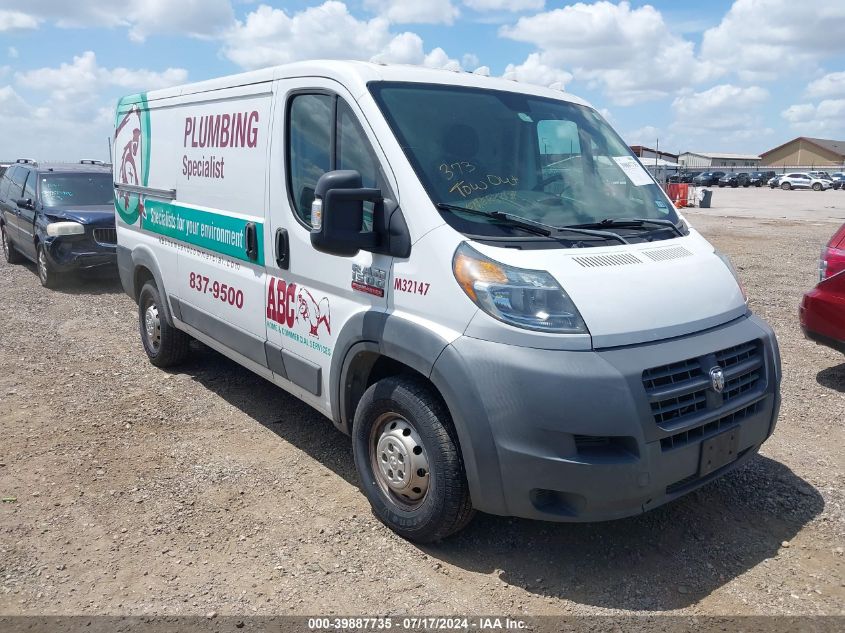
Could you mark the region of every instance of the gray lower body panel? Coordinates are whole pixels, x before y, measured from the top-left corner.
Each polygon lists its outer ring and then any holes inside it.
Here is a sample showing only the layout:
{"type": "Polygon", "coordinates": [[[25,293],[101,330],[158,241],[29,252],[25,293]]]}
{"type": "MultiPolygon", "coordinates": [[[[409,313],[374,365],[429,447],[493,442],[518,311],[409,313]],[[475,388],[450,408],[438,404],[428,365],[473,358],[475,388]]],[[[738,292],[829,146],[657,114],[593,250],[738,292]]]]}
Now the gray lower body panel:
{"type": "Polygon", "coordinates": [[[474,505],[489,513],[562,521],[589,521],[611,519],[637,514],[688,492],[749,459],[773,430],[779,406],[779,357],[773,333],[760,319],[744,317],[721,327],[676,339],[623,348],[578,352],[529,349],[461,337],[446,348],[435,364],[431,378],[444,397],[455,420],[474,505]],[[664,402],[652,402],[644,382],[644,371],[650,368],[675,368],[677,363],[700,358],[705,377],[711,357],[753,342],[758,368],[729,401],[705,385],[695,407],[669,399],[664,402]],[[725,429],[738,431],[737,458],[711,473],[700,471],[701,443],[725,429]],[[677,417],[663,421],[659,411],[677,405],[677,417]]]}

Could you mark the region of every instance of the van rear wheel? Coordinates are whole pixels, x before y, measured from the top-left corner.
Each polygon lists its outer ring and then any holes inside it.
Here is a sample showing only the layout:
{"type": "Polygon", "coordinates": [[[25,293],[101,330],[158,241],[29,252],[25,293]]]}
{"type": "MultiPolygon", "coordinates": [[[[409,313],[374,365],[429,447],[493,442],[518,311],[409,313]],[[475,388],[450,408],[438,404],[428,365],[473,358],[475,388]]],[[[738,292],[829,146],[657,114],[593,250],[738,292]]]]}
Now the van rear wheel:
{"type": "Polygon", "coordinates": [[[377,518],[399,535],[409,540],[422,543],[440,540],[462,529],[473,516],[466,476],[455,432],[447,409],[432,387],[422,379],[406,376],[396,376],[380,380],[367,389],[357,407],[353,424],[353,453],[362,488],[377,518]]]}
{"type": "Polygon", "coordinates": [[[164,313],[162,299],[155,284],[148,281],[143,287],[139,296],[139,326],[142,343],[145,351],[152,364],[158,367],[169,367],[181,363],[187,355],[189,346],[190,337],[168,323],[164,313]]]}

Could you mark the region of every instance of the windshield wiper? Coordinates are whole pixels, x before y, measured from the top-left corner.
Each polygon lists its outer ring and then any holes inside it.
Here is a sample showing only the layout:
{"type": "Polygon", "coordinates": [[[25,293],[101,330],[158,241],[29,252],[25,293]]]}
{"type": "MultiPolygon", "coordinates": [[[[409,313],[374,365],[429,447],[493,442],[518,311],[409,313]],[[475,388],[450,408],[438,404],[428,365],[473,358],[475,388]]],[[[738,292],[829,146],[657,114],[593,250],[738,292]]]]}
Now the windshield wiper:
{"type": "Polygon", "coordinates": [[[673,222],[669,220],[653,218],[606,218],[597,222],[575,225],[569,228],[594,228],[611,227],[634,228],[648,224],[666,227],[671,229],[680,236],[684,236],[683,231],[673,222]]]}
{"type": "Polygon", "coordinates": [[[629,243],[625,238],[611,231],[597,230],[576,226],[556,226],[547,224],[517,215],[499,211],[487,211],[465,207],[448,203],[441,202],[436,204],[437,209],[464,212],[487,217],[507,222],[513,226],[548,237],[563,232],[597,237],[614,239],[624,244],[629,243]]]}

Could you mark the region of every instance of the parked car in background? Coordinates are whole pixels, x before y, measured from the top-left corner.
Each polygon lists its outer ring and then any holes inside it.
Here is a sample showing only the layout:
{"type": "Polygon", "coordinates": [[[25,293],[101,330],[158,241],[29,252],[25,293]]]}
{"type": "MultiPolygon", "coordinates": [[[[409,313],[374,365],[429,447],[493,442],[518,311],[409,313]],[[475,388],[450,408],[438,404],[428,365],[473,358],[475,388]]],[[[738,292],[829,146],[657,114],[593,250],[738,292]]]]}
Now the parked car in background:
{"type": "Polygon", "coordinates": [[[759,172],[753,172],[749,174],[749,182],[750,186],[755,186],[760,187],[766,184],[768,184],[771,179],[776,177],[776,173],[773,171],[765,171],[759,172]]]}
{"type": "Polygon", "coordinates": [[[40,164],[28,159],[22,159],[9,167],[0,181],[0,229],[3,252],[7,262],[16,263],[29,259],[36,263],[40,282],[46,287],[54,287],[59,284],[64,273],[74,270],[116,267],[116,234],[114,212],[114,193],[111,169],[96,161],[84,161],[78,164],[40,164]]]}
{"type": "Polygon", "coordinates": [[[750,178],[748,173],[742,172],[737,173],[727,173],[718,180],[718,187],[730,186],[735,188],[740,186],[747,187],[750,185],[750,178]]]}
{"type": "Polygon", "coordinates": [[[819,262],[819,282],[814,289],[805,294],[799,309],[800,324],[805,336],[811,340],[845,353],[845,223],[831,239],[821,255],[819,262]]]}
{"type": "Polygon", "coordinates": [[[780,177],[779,182],[780,188],[784,190],[797,189],[811,189],[815,191],[822,191],[831,188],[832,181],[822,179],[812,176],[808,173],[804,172],[791,172],[780,177]]]}
{"type": "Polygon", "coordinates": [[[771,188],[776,188],[780,186],[780,179],[783,175],[776,175],[771,178],[770,178],[768,182],[768,186],[771,188]]]}
{"type": "Polygon", "coordinates": [[[689,184],[693,183],[694,178],[698,175],[698,172],[685,171],[681,171],[669,177],[668,182],[674,184],[689,184]]]}
{"type": "Polygon", "coordinates": [[[845,172],[834,172],[831,176],[833,180],[833,188],[837,190],[840,189],[845,189],[845,172]]]}
{"type": "Polygon", "coordinates": [[[9,165],[9,163],[0,163],[0,177],[2,177],[9,165]]]}
{"type": "Polygon", "coordinates": [[[711,186],[716,185],[721,177],[725,175],[725,171],[712,171],[708,172],[704,172],[693,178],[693,184],[697,186],[711,186]]]}

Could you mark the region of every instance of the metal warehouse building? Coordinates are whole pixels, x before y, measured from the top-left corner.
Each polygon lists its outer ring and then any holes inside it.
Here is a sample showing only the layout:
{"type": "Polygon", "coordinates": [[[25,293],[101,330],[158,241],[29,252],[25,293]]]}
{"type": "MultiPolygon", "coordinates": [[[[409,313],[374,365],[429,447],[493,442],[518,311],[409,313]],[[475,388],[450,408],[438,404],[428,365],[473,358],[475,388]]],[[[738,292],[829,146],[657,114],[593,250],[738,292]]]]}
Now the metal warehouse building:
{"type": "Polygon", "coordinates": [[[760,157],[756,155],[748,154],[714,153],[706,152],[684,152],[679,155],[678,161],[684,168],[725,167],[757,167],[760,163],[760,157]]]}
{"type": "Polygon", "coordinates": [[[806,167],[841,165],[845,164],[845,141],[840,141],[806,137],[801,136],[761,154],[762,165],[771,166],[806,167]]]}

